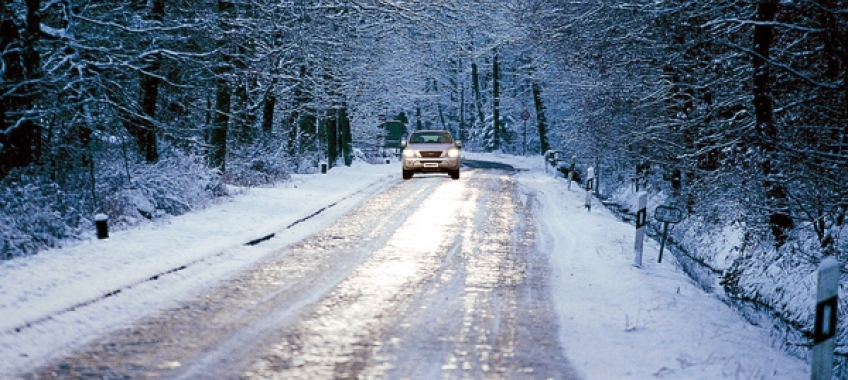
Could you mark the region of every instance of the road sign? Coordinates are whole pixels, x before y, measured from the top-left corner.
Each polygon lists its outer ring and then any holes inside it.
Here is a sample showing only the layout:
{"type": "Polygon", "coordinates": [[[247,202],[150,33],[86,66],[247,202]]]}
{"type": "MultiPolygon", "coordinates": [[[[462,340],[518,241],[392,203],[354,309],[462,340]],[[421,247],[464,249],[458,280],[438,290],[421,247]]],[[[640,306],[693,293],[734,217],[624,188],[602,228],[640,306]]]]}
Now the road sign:
{"type": "Polygon", "coordinates": [[[679,223],[682,219],[683,213],[681,209],[667,206],[658,206],[655,210],[654,215],[655,219],[663,223],[663,230],[658,262],[658,263],[662,263],[663,252],[665,244],[667,238],[668,226],[670,223],[674,224],[679,223]]]}
{"type": "Polygon", "coordinates": [[[520,118],[525,121],[529,119],[530,118],[530,114],[528,110],[524,109],[520,115],[520,118]]]}
{"type": "Polygon", "coordinates": [[[655,215],[655,219],[661,222],[672,223],[679,223],[682,219],[683,213],[681,209],[673,207],[663,206],[658,206],[655,210],[654,217],[655,215]]]}

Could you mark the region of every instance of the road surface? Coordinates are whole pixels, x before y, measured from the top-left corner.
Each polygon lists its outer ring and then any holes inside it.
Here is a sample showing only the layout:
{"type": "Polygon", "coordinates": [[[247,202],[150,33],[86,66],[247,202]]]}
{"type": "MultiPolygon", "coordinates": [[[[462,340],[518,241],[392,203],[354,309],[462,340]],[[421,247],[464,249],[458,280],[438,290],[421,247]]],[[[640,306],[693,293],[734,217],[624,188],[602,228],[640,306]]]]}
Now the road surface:
{"type": "Polygon", "coordinates": [[[572,379],[576,378],[557,341],[558,329],[549,289],[548,258],[535,249],[536,232],[531,211],[533,196],[520,195],[507,168],[465,169],[462,180],[454,181],[443,175],[417,175],[408,181],[401,181],[358,207],[330,227],[269,256],[254,267],[225,280],[204,293],[103,336],[25,377],[29,379],[83,378],[136,379],[572,379]]]}

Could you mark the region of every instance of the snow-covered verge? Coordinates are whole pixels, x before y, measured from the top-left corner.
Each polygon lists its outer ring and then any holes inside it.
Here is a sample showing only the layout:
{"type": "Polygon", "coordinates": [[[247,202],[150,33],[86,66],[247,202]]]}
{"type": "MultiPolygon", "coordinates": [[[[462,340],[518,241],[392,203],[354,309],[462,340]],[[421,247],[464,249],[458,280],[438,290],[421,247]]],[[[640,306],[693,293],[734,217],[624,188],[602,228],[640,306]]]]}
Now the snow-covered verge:
{"type": "MultiPolygon", "coordinates": [[[[148,313],[167,306],[216,284],[217,280],[262,260],[264,256],[326,227],[357,204],[400,180],[396,164],[388,165],[359,165],[332,169],[328,175],[294,175],[291,181],[274,187],[255,188],[207,208],[112,234],[108,240],[90,239],[76,245],[0,263],[0,358],[0,378],[8,378],[84,343],[90,338],[127,324],[148,313]],[[273,234],[273,238],[252,247],[244,243],[273,234]]],[[[768,329],[752,326],[713,295],[698,288],[679,268],[671,256],[657,264],[657,244],[646,244],[643,268],[632,267],[633,226],[619,221],[596,201],[590,213],[583,208],[583,192],[574,186],[569,192],[564,180],[544,171],[541,159],[467,154],[466,157],[502,161],[523,170],[516,175],[526,200],[533,203],[538,225],[539,247],[551,255],[552,288],[561,327],[560,338],[565,354],[584,379],[808,379],[808,364],[771,347],[768,329]]]]}
{"type": "MultiPolygon", "coordinates": [[[[733,307],[750,322],[770,330],[774,344],[795,356],[806,360],[810,359],[814,320],[817,273],[820,250],[812,233],[801,229],[794,231],[788,243],[776,250],[767,236],[759,236],[757,230],[746,226],[742,210],[730,201],[722,200],[710,206],[710,215],[688,214],[680,224],[672,225],[668,234],[669,248],[681,262],[681,264],[703,288],[713,292],[725,302],[733,307]]],[[[840,298],[834,378],[846,378],[848,372],[848,300],[840,298]]],[[[654,221],[653,212],[658,205],[675,205],[676,200],[655,189],[648,189],[648,212],[649,228],[656,238],[661,232],[661,223],[654,221]]],[[[637,197],[632,186],[621,185],[610,190],[610,201],[629,214],[635,214],[637,197]]],[[[845,294],[848,284],[844,278],[840,283],[840,293],[845,294]]]]}
{"type": "Polygon", "coordinates": [[[567,356],[585,379],[800,379],[809,377],[805,363],[770,345],[769,331],[752,325],[712,294],[705,292],[683,273],[673,256],[665,255],[662,263],[658,263],[659,245],[652,241],[645,244],[642,268],[634,267],[635,226],[617,221],[615,216],[595,199],[590,212],[584,207],[585,191],[576,186],[569,190],[564,180],[537,170],[520,173],[518,178],[527,193],[536,196],[541,239],[539,245],[551,255],[555,301],[561,325],[560,338],[567,356]]]}

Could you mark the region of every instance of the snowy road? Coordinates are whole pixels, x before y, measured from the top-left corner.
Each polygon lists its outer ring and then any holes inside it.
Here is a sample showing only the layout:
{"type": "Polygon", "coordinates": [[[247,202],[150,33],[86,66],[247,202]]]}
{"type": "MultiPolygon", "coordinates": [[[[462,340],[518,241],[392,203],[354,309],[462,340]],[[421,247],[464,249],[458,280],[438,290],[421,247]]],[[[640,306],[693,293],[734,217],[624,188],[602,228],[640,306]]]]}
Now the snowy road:
{"type": "Polygon", "coordinates": [[[262,262],[227,279],[207,291],[112,332],[31,373],[27,378],[172,378],[176,379],[257,378],[314,379],[319,378],[373,378],[456,379],[464,378],[521,379],[576,378],[558,343],[557,317],[551,297],[548,258],[535,249],[537,234],[531,214],[532,196],[520,195],[513,176],[498,170],[465,170],[462,181],[452,181],[443,176],[417,176],[388,189],[351,211],[328,228],[265,258],[262,262]]]}

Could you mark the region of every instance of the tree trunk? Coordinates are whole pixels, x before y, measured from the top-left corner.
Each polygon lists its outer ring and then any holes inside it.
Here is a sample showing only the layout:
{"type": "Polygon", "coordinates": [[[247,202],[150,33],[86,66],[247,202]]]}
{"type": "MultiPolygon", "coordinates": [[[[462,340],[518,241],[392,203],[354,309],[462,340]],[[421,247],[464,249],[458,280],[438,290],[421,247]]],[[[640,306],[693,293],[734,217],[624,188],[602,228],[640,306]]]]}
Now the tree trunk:
{"type": "Polygon", "coordinates": [[[532,85],[533,98],[536,112],[536,117],[538,124],[538,130],[540,142],[540,147],[541,151],[540,154],[544,155],[550,148],[546,134],[547,127],[546,123],[545,108],[542,98],[542,90],[540,85],[535,80],[532,85]]]}
{"type": "MultiPolygon", "coordinates": [[[[226,172],[227,137],[231,117],[232,89],[227,77],[231,70],[232,51],[228,40],[224,39],[221,43],[222,52],[220,67],[217,71],[215,112],[209,134],[209,163],[211,167],[219,169],[222,174],[226,172]]],[[[235,7],[232,2],[224,0],[217,0],[217,10],[221,18],[220,25],[222,33],[227,33],[231,28],[230,23],[234,15],[235,7]]]]}
{"type": "Polygon", "coordinates": [[[753,83],[754,109],[762,161],[761,169],[764,179],[764,188],[767,205],[770,210],[769,223],[777,247],[781,246],[786,242],[788,232],[794,225],[787,206],[787,196],[785,190],[778,180],[781,171],[775,167],[775,155],[778,138],[778,132],[773,119],[773,102],[770,85],[771,81],[768,61],[774,33],[774,22],[777,11],[778,5],[776,0],[762,0],[757,6],[756,22],[758,22],[754,28],[753,49],[755,54],[752,61],[753,69],[753,83]]]}
{"type": "Polygon", "coordinates": [[[22,85],[18,90],[11,90],[24,81],[36,81],[41,75],[40,56],[35,46],[40,33],[40,0],[26,0],[26,23],[23,34],[19,33],[11,12],[5,10],[5,1],[0,16],[0,50],[5,54],[1,57],[4,74],[0,81],[0,178],[6,175],[12,168],[28,166],[39,162],[42,148],[41,126],[34,121],[35,117],[25,114],[31,109],[39,92],[33,84],[22,85]],[[10,44],[20,43],[21,49],[8,49],[10,44]],[[7,123],[8,119],[17,120],[11,124],[7,123]]]}
{"type": "MultiPolygon", "coordinates": [[[[161,58],[157,53],[148,58],[144,68],[140,75],[139,83],[140,91],[139,103],[141,115],[126,115],[125,125],[128,131],[136,140],[139,153],[149,164],[158,161],[158,146],[156,137],[155,120],[158,92],[160,81],[156,75],[161,65],[161,58]]],[[[149,15],[151,20],[159,22],[164,21],[164,0],[155,0],[149,15]]]]}
{"type": "Polygon", "coordinates": [[[226,171],[227,135],[230,118],[231,96],[231,90],[228,82],[224,78],[220,78],[217,83],[215,112],[209,140],[210,148],[210,166],[214,168],[218,168],[222,173],[226,171]]]}
{"type": "Polygon", "coordinates": [[[492,70],[493,70],[493,140],[492,149],[497,150],[500,148],[500,142],[501,138],[500,133],[500,103],[499,82],[499,66],[497,53],[495,52],[492,70]]]}
{"type": "MultiPolygon", "coordinates": [[[[140,152],[145,158],[148,163],[155,163],[158,159],[158,150],[154,120],[156,111],[159,84],[160,80],[154,76],[142,73],[140,86],[141,88],[141,105],[143,117],[138,119],[138,125],[135,129],[140,152]]],[[[155,73],[159,68],[161,59],[158,55],[152,58],[145,70],[150,73],[155,73]]]]}
{"type": "Polygon", "coordinates": [[[460,100],[459,123],[459,128],[458,135],[459,141],[466,141],[465,134],[465,95],[464,82],[461,82],[460,89],[460,100]]]}
{"type": "Polygon", "coordinates": [[[344,160],[346,166],[351,166],[353,161],[352,142],[352,137],[350,121],[347,115],[347,111],[346,106],[339,110],[338,118],[339,122],[339,126],[341,131],[342,149],[344,160]]]}
{"type": "Polygon", "coordinates": [[[338,144],[337,135],[338,137],[336,115],[334,111],[328,110],[324,121],[326,134],[326,142],[328,169],[333,167],[338,157],[338,152],[337,148],[338,144]]]}
{"type": "Polygon", "coordinates": [[[236,54],[233,64],[235,76],[239,78],[233,94],[234,99],[233,103],[232,122],[232,126],[233,132],[240,142],[247,143],[252,142],[254,136],[253,131],[256,119],[255,113],[251,106],[249,88],[255,88],[257,82],[256,75],[244,75],[248,68],[246,61],[246,55],[249,54],[248,49],[242,45],[235,46],[236,54]]]}
{"type": "Polygon", "coordinates": [[[476,62],[472,61],[471,65],[472,87],[472,91],[474,96],[475,102],[475,107],[477,111],[478,117],[478,125],[483,126],[485,121],[484,120],[484,115],[483,111],[479,80],[478,69],[476,62]]]}
{"type": "Polygon", "coordinates": [[[288,153],[289,157],[293,157],[299,152],[297,152],[299,145],[298,146],[299,126],[299,115],[297,111],[293,111],[288,121],[289,125],[289,132],[288,149],[288,153]]]}
{"type": "Polygon", "coordinates": [[[276,101],[276,98],[272,91],[274,89],[270,89],[266,95],[263,108],[262,131],[267,134],[272,133],[276,101]]]}
{"type": "MultiPolygon", "coordinates": [[[[239,142],[248,143],[252,140],[251,131],[251,124],[248,117],[249,109],[248,89],[246,85],[243,81],[235,86],[233,93],[232,127],[234,136],[239,142]]],[[[241,64],[237,64],[235,72],[241,72],[246,68],[241,64]]]]}

